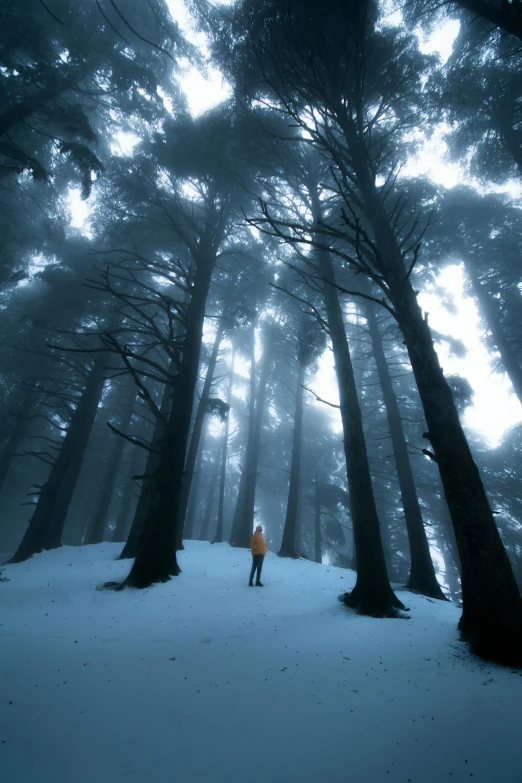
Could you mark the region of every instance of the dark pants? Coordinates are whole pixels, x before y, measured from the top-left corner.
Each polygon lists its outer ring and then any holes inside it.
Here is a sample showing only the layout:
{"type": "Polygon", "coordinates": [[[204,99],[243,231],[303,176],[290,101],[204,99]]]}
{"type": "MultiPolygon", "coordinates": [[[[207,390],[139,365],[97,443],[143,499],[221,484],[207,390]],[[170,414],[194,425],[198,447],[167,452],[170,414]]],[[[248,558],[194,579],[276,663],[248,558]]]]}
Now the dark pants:
{"type": "Polygon", "coordinates": [[[254,573],[257,571],[256,583],[260,581],[260,580],[264,557],[265,556],[261,554],[256,554],[258,555],[253,555],[253,561],[249,581],[251,582],[253,581],[254,573]]]}

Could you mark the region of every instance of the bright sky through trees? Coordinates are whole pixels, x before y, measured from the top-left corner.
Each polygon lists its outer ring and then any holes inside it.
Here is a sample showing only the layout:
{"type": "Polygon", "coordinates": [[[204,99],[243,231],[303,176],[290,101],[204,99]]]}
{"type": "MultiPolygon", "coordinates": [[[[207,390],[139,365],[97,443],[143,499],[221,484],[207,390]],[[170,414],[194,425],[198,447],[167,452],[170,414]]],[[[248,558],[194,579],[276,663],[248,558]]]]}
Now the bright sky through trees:
{"type": "MultiPolygon", "coordinates": [[[[442,333],[449,332],[463,341],[467,349],[467,357],[461,358],[449,355],[447,346],[438,346],[444,368],[449,374],[461,374],[469,380],[475,393],[473,403],[468,409],[464,418],[465,424],[478,432],[487,439],[490,446],[497,446],[506,430],[522,421],[522,411],[506,376],[495,371],[480,338],[484,331],[474,300],[464,295],[464,275],[458,266],[443,269],[438,284],[452,295],[455,305],[455,313],[449,314],[433,291],[424,291],[420,297],[421,304],[430,314],[430,324],[442,333]]],[[[230,88],[216,68],[208,66],[203,73],[186,61],[179,78],[181,86],[186,95],[191,113],[196,116],[216,106],[230,95],[230,88]]],[[[446,148],[440,127],[424,145],[421,153],[405,167],[405,175],[425,175],[444,187],[453,187],[463,181],[463,173],[459,165],[444,159],[446,148]]],[[[422,50],[427,53],[438,53],[443,64],[449,57],[461,23],[450,19],[428,36],[419,35],[422,41],[422,50]]],[[[336,404],[338,398],[331,354],[328,350],[320,363],[320,371],[312,386],[319,395],[336,404]]],[[[194,29],[183,0],[169,0],[170,11],[187,36],[205,52],[206,44],[204,35],[194,29]]],[[[72,226],[81,227],[89,214],[89,205],[81,200],[79,190],[71,190],[70,203],[73,216],[72,226]]],[[[388,16],[388,23],[400,22],[400,11],[388,16]]],[[[516,196],[517,187],[514,183],[507,187],[516,196]]],[[[220,4],[231,4],[226,0],[220,4]]]]}
{"type": "MultiPolygon", "coordinates": [[[[438,284],[453,297],[455,311],[449,314],[434,291],[424,290],[420,296],[421,305],[430,313],[430,324],[440,332],[449,333],[463,341],[467,349],[466,357],[461,358],[450,355],[447,346],[439,344],[438,348],[444,369],[450,374],[460,374],[468,379],[474,390],[474,400],[464,416],[465,425],[482,434],[492,447],[498,445],[505,431],[522,422],[522,410],[507,377],[494,369],[491,359],[480,339],[485,332],[474,300],[464,294],[465,278],[461,267],[448,267],[441,272],[438,284]]],[[[196,116],[214,107],[230,95],[230,88],[216,68],[208,67],[204,74],[187,62],[180,76],[180,83],[187,97],[191,112],[196,116]]],[[[422,151],[405,169],[405,175],[423,174],[446,187],[452,187],[462,182],[463,173],[458,164],[443,159],[446,148],[439,128],[425,145],[422,151]]],[[[453,42],[459,30],[459,22],[448,21],[423,41],[423,50],[428,53],[438,52],[444,63],[450,55],[453,42]]],[[[327,350],[320,364],[320,371],[313,385],[314,390],[322,397],[334,403],[338,403],[338,397],[331,353],[327,350]]],[[[188,36],[201,47],[205,47],[205,37],[192,29],[183,0],[169,0],[169,5],[175,18],[188,36]]],[[[82,201],[80,191],[77,187],[70,191],[71,226],[78,228],[84,227],[90,211],[89,201],[82,201]]],[[[122,138],[120,145],[122,154],[127,154],[133,147],[122,138]]],[[[513,183],[508,189],[516,196],[517,186],[513,183]]]]}

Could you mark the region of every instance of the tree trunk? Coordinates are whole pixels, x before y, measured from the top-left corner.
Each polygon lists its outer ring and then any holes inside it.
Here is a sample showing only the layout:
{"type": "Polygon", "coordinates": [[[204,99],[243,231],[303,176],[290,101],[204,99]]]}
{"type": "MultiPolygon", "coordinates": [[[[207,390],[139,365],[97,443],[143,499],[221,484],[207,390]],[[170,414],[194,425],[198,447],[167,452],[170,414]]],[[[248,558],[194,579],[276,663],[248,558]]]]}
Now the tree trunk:
{"type": "Polygon", "coordinates": [[[320,496],[318,488],[319,484],[318,473],[316,470],[314,485],[314,522],[315,544],[315,562],[322,563],[322,548],[321,525],[321,507],[320,496]]]}
{"type": "Polygon", "coordinates": [[[240,525],[237,537],[233,542],[234,546],[249,547],[254,525],[255,497],[257,481],[259,453],[260,446],[262,422],[265,404],[267,385],[271,367],[271,359],[273,336],[272,326],[265,329],[265,339],[260,367],[259,383],[255,402],[254,425],[250,432],[251,436],[247,449],[245,464],[245,483],[242,516],[239,521],[240,525]]]}
{"type": "Polygon", "coordinates": [[[225,328],[225,320],[220,318],[207,368],[205,379],[193,426],[186,459],[179,509],[178,539],[177,543],[178,549],[182,549],[183,528],[185,521],[190,493],[199,446],[204,419],[208,409],[208,403],[220,346],[225,328]]]}
{"type": "MultiPolygon", "coordinates": [[[[393,592],[388,577],[366,448],[360,404],[358,399],[353,367],[330,253],[324,248],[318,248],[315,252],[315,261],[320,276],[323,280],[323,294],[330,337],[332,345],[339,396],[344,439],[344,447],[355,553],[357,564],[357,579],[353,592],[344,594],[344,604],[362,614],[378,617],[395,617],[404,606],[393,592]]],[[[313,161],[311,157],[311,169],[309,173],[308,188],[313,210],[315,223],[320,223],[322,216],[313,161]]]]}
{"type": "Polygon", "coordinates": [[[179,505],[192,410],[198,373],[206,302],[217,254],[202,241],[200,245],[200,252],[186,317],[186,328],[179,371],[174,388],[171,411],[165,428],[165,434],[160,446],[158,467],[151,478],[151,497],[136,558],[129,574],[122,586],[147,587],[154,583],[168,581],[171,576],[180,574],[176,554],[176,530],[178,523],[179,505]]]}
{"type": "Polygon", "coordinates": [[[17,411],[12,414],[16,419],[14,427],[8,438],[0,457],[0,492],[2,491],[9,472],[14,455],[18,449],[21,442],[27,431],[29,421],[37,405],[39,398],[38,393],[33,390],[26,392],[17,411]]]}
{"type": "Polygon", "coordinates": [[[437,580],[432,560],[416,489],[398,404],[383,347],[374,305],[371,301],[365,301],[364,308],[387,416],[401,494],[409,543],[411,564],[410,572],[406,587],[429,597],[446,600],[437,580]]]}
{"type": "Polygon", "coordinates": [[[209,531],[212,512],[214,504],[214,498],[219,477],[220,462],[216,453],[213,463],[211,476],[209,485],[206,505],[201,528],[199,536],[199,540],[205,541],[209,539],[209,531]]]}
{"type": "Polygon", "coordinates": [[[105,381],[100,361],[96,360],[90,369],[82,395],[75,410],[58,454],[47,480],[41,489],[36,507],[24,537],[11,561],[15,563],[23,561],[42,550],[59,547],[69,507],[80,471],[83,459],[98,407],[105,381]]]}
{"type": "Polygon", "coordinates": [[[299,494],[301,465],[302,430],[303,408],[305,365],[302,363],[298,363],[296,398],[292,450],[289,489],[285,522],[279,556],[297,558],[299,557],[299,549],[296,544],[298,521],[299,494]]]}
{"type": "MultiPolygon", "coordinates": [[[[172,404],[172,389],[171,385],[166,385],[164,390],[160,407],[160,412],[163,418],[157,417],[145,467],[140,494],[127,540],[123,549],[118,559],[126,559],[135,558],[139,549],[139,543],[148,509],[151,501],[151,489],[153,477],[159,465],[161,445],[165,435],[165,427],[164,418],[168,418],[172,404]]],[[[174,364],[173,361],[170,365],[169,372],[174,373],[174,364]]]]}
{"type": "Polygon", "coordinates": [[[256,376],[255,340],[256,334],[256,322],[254,321],[251,328],[250,353],[249,393],[248,416],[248,424],[246,444],[234,515],[231,528],[229,541],[231,546],[235,546],[239,540],[242,522],[244,515],[244,506],[247,478],[246,467],[249,457],[249,452],[254,435],[255,423],[256,376]]]}
{"type": "MultiPolygon", "coordinates": [[[[104,541],[104,534],[106,529],[107,517],[124,450],[125,442],[124,438],[118,435],[114,434],[115,441],[108,461],[106,474],[100,499],[92,525],[88,535],[86,543],[91,544],[98,544],[104,541]]],[[[127,409],[124,413],[118,429],[125,433],[128,429],[132,418],[134,406],[135,397],[131,396],[129,400],[126,401],[127,409]]]]}
{"type": "Polygon", "coordinates": [[[204,447],[208,430],[208,417],[204,420],[203,429],[200,438],[198,457],[191,486],[191,491],[187,513],[186,514],[184,535],[185,539],[190,539],[194,538],[194,527],[197,511],[197,507],[199,496],[203,459],[204,447]]]}
{"type": "Polygon", "coordinates": [[[440,489],[440,498],[438,504],[438,519],[445,535],[445,539],[453,560],[457,573],[458,579],[461,579],[462,569],[455,533],[447,503],[444,495],[444,491],[439,473],[437,475],[437,483],[440,489]]]}
{"type": "Polygon", "coordinates": [[[465,263],[466,270],[472,284],[474,293],[478,301],[480,310],[490,331],[496,346],[500,354],[503,366],[513,386],[515,392],[522,405],[522,368],[515,352],[509,340],[504,333],[500,320],[500,316],[498,304],[488,293],[481,282],[471,260],[467,259],[465,263]]]}
{"type": "Polygon", "coordinates": [[[459,624],[463,639],[469,640],[472,651],[483,657],[510,665],[522,665],[522,600],[487,498],[481,478],[462,428],[450,388],[443,374],[427,322],[423,317],[395,235],[367,165],[365,151],[350,144],[359,188],[364,201],[366,215],[372,226],[381,266],[397,321],[403,335],[420,395],[429,432],[427,436],[433,448],[454,528],[462,566],[463,611],[459,624]]]}
{"type": "Polygon", "coordinates": [[[129,521],[129,514],[135,491],[135,485],[132,477],[138,473],[142,464],[142,449],[138,446],[132,446],[132,454],[130,462],[130,469],[128,478],[125,483],[125,487],[122,498],[116,521],[115,529],[112,538],[113,543],[126,541],[127,535],[127,529],[129,521]]]}
{"type": "Polygon", "coordinates": [[[320,275],[325,280],[323,289],[329,329],[333,350],[339,393],[353,530],[357,561],[357,580],[353,591],[344,595],[345,604],[363,614],[374,616],[395,616],[404,606],[395,595],[389,582],[371,479],[360,408],[343,317],[335,284],[334,272],[330,254],[325,250],[318,250],[316,254],[320,275]]]}
{"type": "Polygon", "coordinates": [[[236,501],[235,509],[230,532],[229,542],[231,546],[236,546],[235,542],[239,534],[244,507],[245,492],[246,486],[246,473],[242,468],[239,483],[236,501]]]}
{"type": "Polygon", "coordinates": [[[228,406],[223,436],[223,441],[221,461],[221,470],[218,501],[217,529],[212,543],[222,543],[224,534],[224,511],[228,447],[230,416],[230,410],[232,395],[233,382],[235,358],[235,350],[233,346],[227,394],[227,406],[228,406]]]}

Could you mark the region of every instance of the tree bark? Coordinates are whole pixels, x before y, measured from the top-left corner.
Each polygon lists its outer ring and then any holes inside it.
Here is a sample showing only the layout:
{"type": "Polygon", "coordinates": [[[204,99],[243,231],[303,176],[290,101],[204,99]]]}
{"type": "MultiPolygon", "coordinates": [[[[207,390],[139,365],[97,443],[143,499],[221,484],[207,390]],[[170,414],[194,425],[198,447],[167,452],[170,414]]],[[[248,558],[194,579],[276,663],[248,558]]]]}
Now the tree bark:
{"type": "Polygon", "coordinates": [[[15,563],[23,561],[42,550],[59,547],[69,507],[80,471],[83,459],[98,407],[105,381],[105,377],[101,368],[100,360],[96,360],[90,369],[82,395],[73,414],[61,447],[47,480],[41,489],[36,507],[24,537],[11,561],[15,563]]]}
{"type": "Polygon", "coordinates": [[[318,489],[319,482],[317,470],[316,470],[314,485],[314,522],[315,544],[315,562],[322,564],[322,547],[321,524],[321,508],[320,495],[318,489]]]}
{"type": "MultiPolygon", "coordinates": [[[[430,597],[442,600],[446,599],[437,581],[425,529],[414,480],[400,413],[383,346],[375,311],[375,305],[369,301],[365,301],[364,306],[373,352],[386,411],[404,512],[409,544],[411,564],[409,577],[406,586],[410,589],[430,597]]],[[[365,293],[369,293],[368,286],[365,293]]]]}
{"type": "Polygon", "coordinates": [[[129,522],[129,515],[135,490],[135,485],[132,477],[137,474],[142,464],[142,449],[138,446],[132,446],[129,475],[125,483],[125,487],[121,501],[112,538],[113,543],[126,541],[127,535],[127,529],[129,522]]]}
{"type": "Polygon", "coordinates": [[[182,549],[183,528],[185,521],[190,493],[199,446],[204,418],[208,411],[208,402],[220,347],[225,328],[225,320],[220,318],[207,368],[205,379],[193,426],[186,459],[179,509],[179,519],[177,548],[182,549]]]}
{"type": "Polygon", "coordinates": [[[246,485],[246,477],[245,470],[242,468],[239,483],[236,501],[235,509],[230,532],[229,542],[231,546],[236,546],[235,542],[238,536],[240,528],[244,506],[244,502],[246,485]]]}
{"type": "Polygon", "coordinates": [[[27,432],[28,423],[37,405],[39,397],[37,392],[31,390],[26,392],[17,411],[13,414],[16,418],[14,427],[10,434],[0,457],[0,493],[3,488],[10,470],[13,458],[27,432]]]}
{"type": "Polygon", "coordinates": [[[255,350],[256,322],[254,321],[251,327],[249,389],[248,418],[248,424],[245,451],[236,501],[236,505],[229,538],[230,545],[235,546],[239,539],[242,521],[244,514],[244,508],[246,485],[247,480],[246,467],[249,456],[250,445],[254,437],[255,419],[256,381],[256,365],[255,350]]]}
{"type": "Polygon", "coordinates": [[[211,476],[209,485],[206,505],[201,528],[198,540],[205,541],[209,539],[209,531],[214,503],[214,499],[219,477],[220,462],[216,453],[213,463],[211,476]]]}
{"type": "Polygon", "coordinates": [[[481,478],[462,428],[450,388],[443,374],[427,322],[423,317],[395,235],[367,165],[368,158],[353,132],[347,139],[352,153],[358,187],[364,202],[366,215],[372,226],[381,266],[397,321],[403,335],[420,395],[429,432],[427,434],[437,462],[454,529],[462,566],[463,610],[459,625],[463,639],[468,640],[472,651],[485,658],[509,665],[522,665],[522,600],[509,561],[494,520],[481,478]]]}
{"type": "Polygon", "coordinates": [[[324,280],[323,291],[338,383],[352,522],[357,561],[357,582],[352,592],[344,594],[344,603],[361,613],[376,617],[395,616],[404,606],[395,595],[389,583],[378,518],[373,491],[359,403],[350,353],[330,255],[328,251],[320,249],[315,253],[320,274],[324,280]]]}
{"type": "Polygon", "coordinates": [[[209,418],[204,419],[203,428],[200,438],[198,457],[191,486],[191,492],[185,522],[185,528],[184,535],[185,539],[190,539],[194,538],[194,526],[196,517],[200,488],[202,469],[204,447],[208,430],[208,426],[209,418]]]}
{"type": "Polygon", "coordinates": [[[278,555],[283,557],[299,558],[299,550],[296,544],[298,521],[299,494],[301,466],[302,431],[303,409],[305,365],[299,361],[298,366],[295,411],[289,489],[285,521],[281,545],[278,555]]]}
{"type": "Polygon", "coordinates": [[[151,500],[148,508],[136,558],[129,574],[122,586],[147,587],[154,583],[167,581],[179,573],[176,555],[176,530],[178,523],[179,505],[192,410],[198,373],[206,302],[216,258],[216,251],[203,240],[200,244],[198,263],[192,288],[191,300],[187,310],[186,325],[180,366],[173,392],[172,407],[166,424],[164,437],[160,445],[158,466],[151,478],[151,500]]]}
{"type": "MultiPolygon", "coordinates": [[[[142,534],[146,516],[151,499],[151,492],[152,480],[159,465],[161,445],[165,436],[165,426],[164,419],[169,416],[172,404],[172,389],[171,385],[165,385],[160,408],[161,417],[157,417],[145,467],[140,494],[127,540],[123,549],[118,559],[126,559],[135,558],[138,552],[140,538],[142,534]]],[[[174,363],[170,364],[170,372],[174,374],[174,363]]]]}
{"type": "Polygon", "coordinates": [[[217,525],[213,543],[222,543],[224,535],[224,512],[225,498],[226,478],[228,447],[230,416],[230,410],[232,395],[233,382],[235,358],[235,350],[233,346],[227,394],[227,405],[228,407],[223,436],[223,441],[221,461],[221,471],[219,489],[218,504],[217,525]]]}
{"type": "MultiPolygon", "coordinates": [[[[105,540],[104,536],[106,528],[107,518],[111,501],[123,454],[125,441],[121,436],[114,434],[115,441],[112,445],[112,452],[108,461],[106,474],[99,503],[94,518],[91,528],[87,537],[86,544],[98,544],[105,540]]],[[[135,397],[132,397],[126,401],[127,409],[124,413],[119,426],[120,430],[125,433],[128,429],[132,418],[134,406],[135,397]]]]}
{"type": "Polygon", "coordinates": [[[270,374],[271,366],[273,334],[272,327],[269,326],[265,331],[265,338],[260,366],[259,382],[256,396],[253,428],[249,433],[251,437],[248,442],[245,463],[245,479],[244,496],[241,516],[239,520],[239,528],[236,539],[232,543],[236,546],[248,548],[254,525],[255,498],[257,481],[259,454],[262,424],[268,379],[270,374]]]}

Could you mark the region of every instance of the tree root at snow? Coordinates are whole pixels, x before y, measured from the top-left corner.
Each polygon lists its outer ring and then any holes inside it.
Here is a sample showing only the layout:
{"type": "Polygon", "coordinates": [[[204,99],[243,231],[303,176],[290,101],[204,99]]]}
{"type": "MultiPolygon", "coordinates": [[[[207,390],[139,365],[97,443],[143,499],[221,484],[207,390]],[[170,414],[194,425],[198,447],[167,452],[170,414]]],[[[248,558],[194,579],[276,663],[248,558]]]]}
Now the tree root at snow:
{"type": "Polygon", "coordinates": [[[434,591],[414,588],[409,586],[406,582],[405,589],[414,594],[420,595],[429,599],[439,600],[448,602],[452,602],[442,591],[434,591]]]}
{"type": "Polygon", "coordinates": [[[468,643],[470,651],[479,658],[512,668],[522,669],[522,628],[517,627],[513,624],[504,623],[498,618],[494,617],[488,621],[484,618],[480,618],[473,623],[463,614],[458,626],[461,640],[468,643]]]}
{"type": "Polygon", "coordinates": [[[384,601],[373,598],[369,598],[363,599],[359,597],[358,591],[354,590],[350,593],[346,592],[338,596],[338,600],[348,609],[353,611],[358,614],[375,618],[389,618],[410,619],[408,615],[404,613],[410,610],[393,594],[391,599],[384,601]]]}

